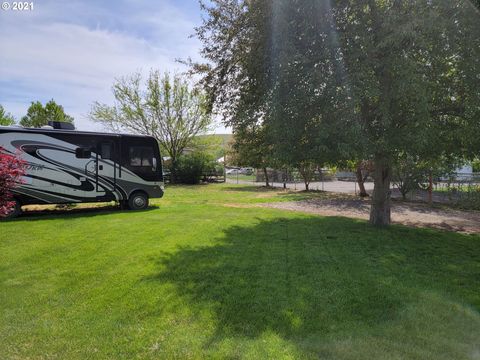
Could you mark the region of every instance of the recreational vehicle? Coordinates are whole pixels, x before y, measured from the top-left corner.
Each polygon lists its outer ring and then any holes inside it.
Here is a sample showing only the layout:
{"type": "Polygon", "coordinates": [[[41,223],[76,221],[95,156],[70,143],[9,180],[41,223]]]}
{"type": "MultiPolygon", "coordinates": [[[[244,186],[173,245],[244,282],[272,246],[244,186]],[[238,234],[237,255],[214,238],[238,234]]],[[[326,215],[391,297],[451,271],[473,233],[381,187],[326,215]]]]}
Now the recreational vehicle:
{"type": "Polygon", "coordinates": [[[161,157],[157,141],[153,137],[132,135],[85,132],[76,131],[63,123],[52,123],[51,126],[42,128],[0,127],[0,146],[5,152],[18,155],[26,163],[26,173],[18,187],[13,190],[15,206],[11,216],[18,215],[22,205],[39,204],[66,204],[71,203],[116,201],[123,206],[133,210],[145,209],[148,205],[149,199],[162,197],[164,188],[161,157]]]}

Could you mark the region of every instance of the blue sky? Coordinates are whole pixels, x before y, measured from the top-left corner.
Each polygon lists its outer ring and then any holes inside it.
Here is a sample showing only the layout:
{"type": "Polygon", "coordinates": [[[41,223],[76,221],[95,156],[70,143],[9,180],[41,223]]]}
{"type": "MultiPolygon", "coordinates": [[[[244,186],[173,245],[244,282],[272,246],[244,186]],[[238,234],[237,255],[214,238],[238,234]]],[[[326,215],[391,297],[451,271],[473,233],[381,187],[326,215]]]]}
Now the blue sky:
{"type": "MultiPolygon", "coordinates": [[[[100,130],[99,125],[91,123],[86,116],[94,100],[112,104],[111,86],[115,78],[130,74],[136,71],[148,72],[149,68],[157,68],[163,71],[183,71],[183,66],[174,60],[181,58],[199,59],[198,53],[200,46],[198,40],[189,37],[201,20],[200,8],[197,0],[119,0],[115,1],[33,0],[34,10],[19,12],[0,10],[0,103],[18,119],[25,114],[30,102],[38,100],[45,102],[52,98],[64,106],[66,112],[74,117],[78,130],[100,130]]],[[[226,132],[222,126],[218,126],[216,132],[226,132]]]]}

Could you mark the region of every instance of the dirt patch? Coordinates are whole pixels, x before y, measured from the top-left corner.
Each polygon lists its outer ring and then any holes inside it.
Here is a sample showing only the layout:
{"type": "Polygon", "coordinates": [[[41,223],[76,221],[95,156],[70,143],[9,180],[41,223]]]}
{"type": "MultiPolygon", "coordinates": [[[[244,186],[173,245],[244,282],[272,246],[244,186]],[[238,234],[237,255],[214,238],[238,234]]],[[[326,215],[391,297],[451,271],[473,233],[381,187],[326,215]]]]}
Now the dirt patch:
{"type": "Polygon", "coordinates": [[[277,195],[281,194],[283,193],[273,192],[262,192],[264,193],[260,193],[255,196],[257,198],[267,198],[277,195]]]}
{"type": "Polygon", "coordinates": [[[232,203],[226,203],[222,205],[226,207],[237,208],[251,208],[258,207],[258,205],[256,204],[250,204],[232,203]]]}
{"type": "MultiPolygon", "coordinates": [[[[427,227],[465,233],[480,233],[480,212],[438,208],[432,208],[422,204],[398,202],[394,201],[392,204],[392,222],[409,226],[418,227],[427,227]]],[[[366,199],[350,198],[344,198],[336,199],[314,199],[308,200],[287,202],[262,204],[262,206],[285,210],[298,211],[326,216],[341,216],[368,220],[369,216],[370,206],[370,200],[366,199]]]]}

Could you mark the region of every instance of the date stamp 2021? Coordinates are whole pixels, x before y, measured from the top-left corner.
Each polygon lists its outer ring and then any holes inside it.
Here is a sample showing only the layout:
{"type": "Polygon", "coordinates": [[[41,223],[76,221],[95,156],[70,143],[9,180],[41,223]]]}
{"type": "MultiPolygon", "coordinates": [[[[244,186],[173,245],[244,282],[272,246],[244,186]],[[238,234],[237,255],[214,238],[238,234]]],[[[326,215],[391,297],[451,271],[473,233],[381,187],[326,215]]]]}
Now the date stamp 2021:
{"type": "Polygon", "coordinates": [[[33,11],[34,7],[34,3],[32,2],[19,2],[15,1],[11,2],[7,1],[3,1],[1,5],[2,10],[5,11],[21,12],[22,11],[33,11]]]}

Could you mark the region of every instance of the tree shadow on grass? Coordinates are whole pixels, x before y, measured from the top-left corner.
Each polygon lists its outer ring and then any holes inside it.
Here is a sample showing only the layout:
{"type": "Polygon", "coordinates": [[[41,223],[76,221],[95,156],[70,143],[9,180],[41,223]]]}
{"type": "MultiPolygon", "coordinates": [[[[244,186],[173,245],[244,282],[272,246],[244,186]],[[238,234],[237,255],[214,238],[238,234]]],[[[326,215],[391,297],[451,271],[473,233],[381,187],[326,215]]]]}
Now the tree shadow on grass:
{"type": "Polygon", "coordinates": [[[143,280],[156,281],[173,286],[175,293],[195,312],[212,311],[216,319],[215,335],[211,339],[210,346],[228,337],[256,338],[269,330],[302,347],[306,338],[327,339],[336,334],[351,336],[356,333],[365,333],[396,320],[401,312],[418,298],[420,292],[434,291],[465,302],[480,310],[479,282],[476,262],[480,261],[480,238],[472,242],[472,237],[394,226],[388,229],[374,229],[364,222],[341,218],[308,218],[259,221],[257,225],[249,227],[235,226],[227,229],[223,236],[207,247],[182,247],[172,254],[163,255],[157,260],[159,271],[143,280]]]}

